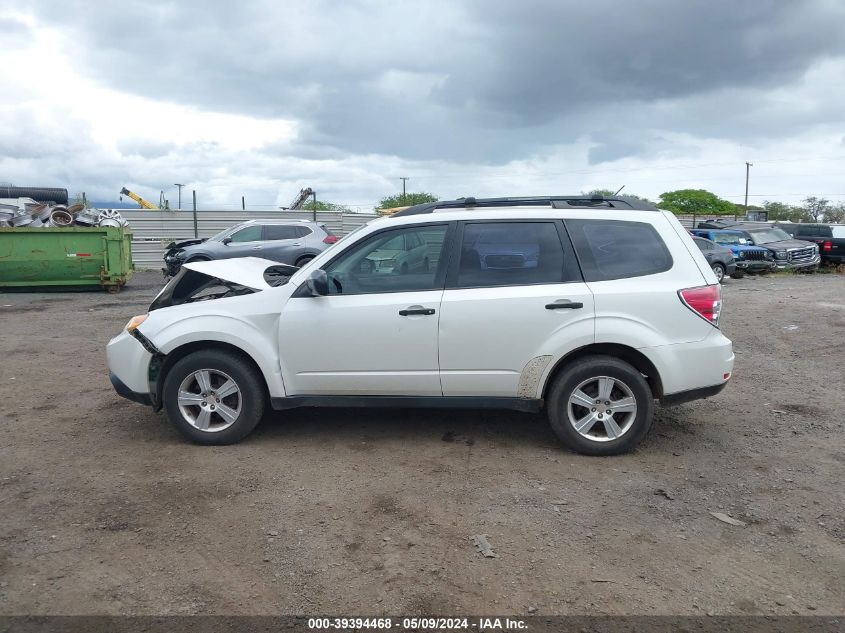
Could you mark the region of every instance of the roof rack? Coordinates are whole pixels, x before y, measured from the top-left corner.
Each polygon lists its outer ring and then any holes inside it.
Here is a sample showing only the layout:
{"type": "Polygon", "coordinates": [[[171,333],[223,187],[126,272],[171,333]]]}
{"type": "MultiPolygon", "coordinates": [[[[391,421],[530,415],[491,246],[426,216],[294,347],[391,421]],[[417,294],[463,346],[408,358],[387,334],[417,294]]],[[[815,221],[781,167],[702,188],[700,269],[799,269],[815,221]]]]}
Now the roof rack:
{"type": "Polygon", "coordinates": [[[566,208],[591,208],[596,207],[635,210],[660,211],[656,207],[644,201],[626,196],[615,196],[607,197],[598,195],[588,196],[574,196],[513,197],[485,198],[466,197],[453,200],[419,204],[394,213],[389,217],[396,217],[432,213],[437,209],[488,208],[518,206],[546,206],[557,209],[566,208]]]}

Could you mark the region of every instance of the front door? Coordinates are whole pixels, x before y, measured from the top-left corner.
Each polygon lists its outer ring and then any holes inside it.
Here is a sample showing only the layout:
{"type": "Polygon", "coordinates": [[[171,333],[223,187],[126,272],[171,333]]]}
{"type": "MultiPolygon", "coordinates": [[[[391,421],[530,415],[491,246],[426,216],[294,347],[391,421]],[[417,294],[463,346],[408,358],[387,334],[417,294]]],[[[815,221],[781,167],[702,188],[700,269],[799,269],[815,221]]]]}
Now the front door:
{"type": "Polygon", "coordinates": [[[368,236],[346,249],[324,267],[329,281],[329,294],[325,296],[293,296],[281,313],[279,340],[283,377],[288,395],[382,395],[441,396],[438,359],[438,324],[447,260],[441,255],[445,250],[450,225],[441,223],[384,230],[368,236]],[[428,266],[410,267],[404,250],[392,247],[407,243],[421,244],[425,251],[421,261],[428,261],[428,266]]]}
{"type": "Polygon", "coordinates": [[[594,303],[592,293],[582,280],[576,259],[561,222],[553,220],[465,222],[458,232],[457,265],[450,270],[441,307],[439,347],[443,396],[534,397],[540,374],[561,349],[574,349],[594,342],[594,303]],[[527,392],[520,393],[520,379],[525,371],[527,392]]]}
{"type": "Polygon", "coordinates": [[[221,251],[221,258],[247,257],[248,256],[261,257],[261,252],[263,245],[263,233],[262,226],[258,224],[252,224],[238,230],[229,236],[230,240],[221,251]]]}

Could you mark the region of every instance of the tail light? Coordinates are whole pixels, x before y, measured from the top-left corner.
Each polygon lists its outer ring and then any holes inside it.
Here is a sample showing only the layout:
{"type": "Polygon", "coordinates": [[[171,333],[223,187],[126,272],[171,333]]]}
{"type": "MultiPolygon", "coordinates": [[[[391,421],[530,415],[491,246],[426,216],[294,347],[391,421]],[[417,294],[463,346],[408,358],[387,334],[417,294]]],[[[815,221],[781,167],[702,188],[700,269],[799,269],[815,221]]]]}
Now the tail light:
{"type": "Polygon", "coordinates": [[[705,286],[685,289],[678,291],[679,296],[681,300],[685,305],[702,318],[713,326],[718,327],[719,318],[721,310],[721,290],[719,284],[705,286]]]}
{"type": "Polygon", "coordinates": [[[338,237],[334,235],[328,235],[321,241],[326,244],[333,244],[337,242],[338,241],[338,237]]]}
{"type": "Polygon", "coordinates": [[[832,242],[830,241],[824,241],[822,250],[826,252],[827,252],[831,251],[832,247],[832,242]]]}

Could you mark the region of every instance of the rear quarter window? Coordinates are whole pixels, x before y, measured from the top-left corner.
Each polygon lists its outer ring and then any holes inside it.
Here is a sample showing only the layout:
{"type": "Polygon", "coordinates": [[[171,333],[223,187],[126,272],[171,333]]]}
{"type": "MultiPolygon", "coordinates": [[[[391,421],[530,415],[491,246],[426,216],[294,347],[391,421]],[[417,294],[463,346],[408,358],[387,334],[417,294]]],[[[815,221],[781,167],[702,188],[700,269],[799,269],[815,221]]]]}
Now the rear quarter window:
{"type": "Polygon", "coordinates": [[[566,220],[565,225],[573,242],[586,281],[600,281],[636,277],[660,273],[671,269],[673,262],[671,255],[659,234],[652,225],[647,223],[610,220],[566,220]]]}

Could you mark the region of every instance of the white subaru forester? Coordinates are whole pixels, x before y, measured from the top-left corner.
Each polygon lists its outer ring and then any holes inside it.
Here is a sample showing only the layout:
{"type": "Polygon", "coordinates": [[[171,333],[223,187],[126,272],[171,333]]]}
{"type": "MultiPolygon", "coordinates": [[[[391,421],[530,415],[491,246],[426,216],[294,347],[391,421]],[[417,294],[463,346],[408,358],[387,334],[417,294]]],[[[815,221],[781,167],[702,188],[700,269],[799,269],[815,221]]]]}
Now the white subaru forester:
{"type": "Polygon", "coordinates": [[[161,291],[146,314],[134,318],[107,347],[111,381],[119,395],[164,410],[169,420],[189,439],[204,444],[232,444],[252,432],[268,405],[277,411],[294,407],[481,407],[546,412],[555,432],[566,447],[585,454],[606,455],[629,451],[647,434],[653,419],[654,401],[674,404],[718,394],[730,379],[734,358],[731,342],[719,331],[720,287],[704,256],[674,216],[633,198],[565,197],[465,199],[414,206],[361,227],[299,269],[254,257],[188,264],[161,291]]]}

